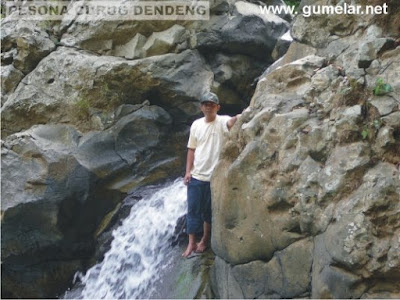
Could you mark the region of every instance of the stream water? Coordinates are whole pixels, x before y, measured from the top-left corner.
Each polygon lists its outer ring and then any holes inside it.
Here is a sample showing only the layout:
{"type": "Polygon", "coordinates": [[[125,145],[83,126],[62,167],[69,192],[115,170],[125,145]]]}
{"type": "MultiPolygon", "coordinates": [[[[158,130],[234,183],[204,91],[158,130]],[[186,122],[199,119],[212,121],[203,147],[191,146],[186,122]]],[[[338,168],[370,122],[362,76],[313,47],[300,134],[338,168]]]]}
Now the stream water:
{"type": "Polygon", "coordinates": [[[156,286],[160,281],[160,277],[164,270],[169,268],[177,254],[171,244],[177,220],[186,213],[186,188],[181,178],[170,184],[160,189],[153,194],[141,200],[132,207],[130,214],[114,232],[110,250],[104,255],[104,260],[91,268],[84,274],[77,273],[77,278],[80,282],[79,288],[66,293],[65,298],[104,299],[108,298],[117,299],[151,298],[158,293],[156,286]]]}

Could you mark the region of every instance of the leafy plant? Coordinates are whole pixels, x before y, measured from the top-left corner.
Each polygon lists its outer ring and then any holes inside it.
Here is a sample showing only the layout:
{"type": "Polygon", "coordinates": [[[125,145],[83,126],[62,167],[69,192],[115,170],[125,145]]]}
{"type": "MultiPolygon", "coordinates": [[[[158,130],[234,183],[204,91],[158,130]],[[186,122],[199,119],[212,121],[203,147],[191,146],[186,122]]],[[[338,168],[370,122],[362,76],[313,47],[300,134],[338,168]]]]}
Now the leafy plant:
{"type": "Polygon", "coordinates": [[[283,1],[287,4],[286,5],[290,6],[294,6],[295,10],[297,10],[300,4],[301,0],[285,0],[283,1]]]}
{"type": "Polygon", "coordinates": [[[90,116],[90,105],[89,101],[85,98],[81,98],[83,99],[78,100],[75,105],[76,105],[76,112],[78,116],[79,117],[88,119],[90,116]]]}
{"type": "Polygon", "coordinates": [[[369,136],[369,130],[367,129],[363,129],[363,131],[361,133],[362,137],[364,140],[368,138],[367,137],[369,136]]]}
{"type": "Polygon", "coordinates": [[[382,125],[382,121],[380,119],[376,119],[366,124],[361,133],[362,139],[364,140],[369,139],[371,140],[379,130],[380,129],[382,125]]]}
{"type": "Polygon", "coordinates": [[[382,78],[378,78],[376,81],[375,87],[373,90],[374,95],[381,96],[389,93],[393,91],[393,89],[391,85],[387,83],[386,84],[382,78]]]}

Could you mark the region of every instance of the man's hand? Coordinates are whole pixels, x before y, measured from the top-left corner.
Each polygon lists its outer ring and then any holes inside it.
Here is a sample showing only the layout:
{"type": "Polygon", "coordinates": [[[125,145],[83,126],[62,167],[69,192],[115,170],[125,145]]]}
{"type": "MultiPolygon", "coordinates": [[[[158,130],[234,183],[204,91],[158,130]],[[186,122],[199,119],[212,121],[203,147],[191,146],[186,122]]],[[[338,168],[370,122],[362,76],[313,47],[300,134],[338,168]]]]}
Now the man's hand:
{"type": "Polygon", "coordinates": [[[188,148],[187,156],[186,171],[184,178],[184,184],[187,185],[191,180],[191,171],[193,167],[194,162],[195,150],[195,149],[188,148]]]}
{"type": "Polygon", "coordinates": [[[236,122],[241,116],[241,114],[237,114],[237,115],[233,117],[229,120],[228,119],[227,126],[229,130],[230,130],[236,122]]]}
{"type": "Polygon", "coordinates": [[[184,184],[187,185],[188,185],[191,180],[191,174],[190,173],[186,173],[184,177],[184,184]]]}

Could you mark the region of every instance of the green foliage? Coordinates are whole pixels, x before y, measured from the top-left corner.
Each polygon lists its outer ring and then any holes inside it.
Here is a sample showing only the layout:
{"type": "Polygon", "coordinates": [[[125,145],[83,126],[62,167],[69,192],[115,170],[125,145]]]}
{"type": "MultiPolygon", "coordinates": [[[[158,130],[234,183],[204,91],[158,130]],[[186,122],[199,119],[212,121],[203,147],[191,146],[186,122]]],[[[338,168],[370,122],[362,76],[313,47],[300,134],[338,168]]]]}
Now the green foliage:
{"type": "Polygon", "coordinates": [[[87,98],[82,98],[75,103],[75,111],[78,117],[81,118],[89,119],[90,115],[90,105],[89,100],[85,99],[87,98]]]}
{"type": "Polygon", "coordinates": [[[373,90],[374,95],[381,96],[389,93],[393,91],[393,89],[391,85],[387,83],[386,84],[382,78],[378,78],[376,82],[375,87],[373,90]]]}
{"type": "Polygon", "coordinates": [[[103,102],[103,107],[102,105],[98,106],[109,111],[114,109],[123,102],[120,101],[123,97],[123,92],[115,88],[113,89],[110,88],[108,83],[106,82],[101,86],[100,91],[100,96],[102,104],[103,102]]]}
{"type": "Polygon", "coordinates": [[[72,104],[69,108],[69,113],[71,117],[76,121],[81,122],[84,124],[90,121],[91,116],[95,114],[103,119],[103,116],[106,120],[110,112],[111,112],[118,106],[123,103],[122,101],[123,97],[123,93],[116,88],[112,86],[110,87],[109,83],[105,82],[100,82],[97,86],[95,90],[91,90],[81,94],[78,100],[72,104]]]}
{"type": "Polygon", "coordinates": [[[285,0],[283,1],[287,4],[286,5],[290,6],[294,6],[295,8],[295,10],[297,10],[300,4],[301,0],[285,0]]]}
{"type": "Polygon", "coordinates": [[[369,131],[366,127],[361,133],[363,139],[365,140],[369,135],[369,131]]]}
{"type": "Polygon", "coordinates": [[[376,119],[366,124],[361,133],[362,139],[364,140],[368,139],[371,140],[376,134],[382,126],[382,122],[380,119],[376,119]]]}

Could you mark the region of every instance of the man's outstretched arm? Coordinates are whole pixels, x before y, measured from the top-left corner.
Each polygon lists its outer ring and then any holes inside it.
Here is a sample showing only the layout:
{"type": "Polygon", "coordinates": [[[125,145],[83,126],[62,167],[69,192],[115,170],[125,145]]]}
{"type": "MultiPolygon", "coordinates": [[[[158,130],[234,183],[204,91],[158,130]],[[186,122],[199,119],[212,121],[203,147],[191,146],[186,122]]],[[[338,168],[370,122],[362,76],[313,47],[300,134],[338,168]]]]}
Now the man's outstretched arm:
{"type": "Polygon", "coordinates": [[[237,114],[237,115],[228,120],[227,125],[228,129],[230,130],[236,122],[241,116],[241,114],[237,114]]]}
{"type": "Polygon", "coordinates": [[[191,178],[191,172],[193,165],[194,161],[195,149],[188,148],[186,166],[186,170],[184,180],[184,184],[186,185],[190,182],[191,178]]]}

